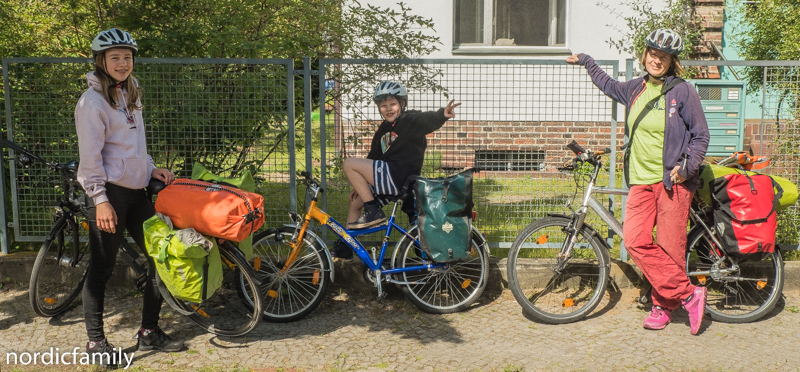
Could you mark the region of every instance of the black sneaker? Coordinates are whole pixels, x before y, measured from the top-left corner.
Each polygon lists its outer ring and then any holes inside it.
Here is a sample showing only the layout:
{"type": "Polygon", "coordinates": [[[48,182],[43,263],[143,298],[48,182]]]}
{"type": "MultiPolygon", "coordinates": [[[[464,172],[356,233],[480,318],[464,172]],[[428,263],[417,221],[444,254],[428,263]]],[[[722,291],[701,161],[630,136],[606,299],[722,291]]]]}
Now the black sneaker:
{"type": "Polygon", "coordinates": [[[386,219],[385,215],[381,208],[376,204],[372,204],[364,203],[364,210],[361,216],[354,222],[346,224],[348,229],[362,229],[371,227],[379,225],[387,220],[386,219]]]}
{"type": "Polygon", "coordinates": [[[138,339],[138,351],[145,351],[154,350],[169,352],[176,352],[182,350],[184,346],[183,342],[181,341],[174,340],[160,329],[158,327],[154,330],[148,330],[141,328],[135,337],[138,339]]]}
{"type": "Polygon", "coordinates": [[[116,348],[105,339],[98,342],[87,342],[86,351],[90,356],[90,363],[103,366],[109,369],[119,369],[122,363],[122,360],[118,360],[121,354],[121,350],[116,348]]]}
{"type": "Polygon", "coordinates": [[[336,257],[340,258],[344,260],[350,260],[353,256],[353,251],[346,243],[339,239],[330,250],[332,257],[336,257]]]}

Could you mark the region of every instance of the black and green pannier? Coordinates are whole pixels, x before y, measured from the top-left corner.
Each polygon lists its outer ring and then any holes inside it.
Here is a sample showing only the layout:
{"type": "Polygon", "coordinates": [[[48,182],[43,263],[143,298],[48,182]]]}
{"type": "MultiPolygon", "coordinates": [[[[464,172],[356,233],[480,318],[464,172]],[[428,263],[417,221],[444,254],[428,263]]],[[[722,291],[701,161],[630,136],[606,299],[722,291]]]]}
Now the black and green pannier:
{"type": "Polygon", "coordinates": [[[435,262],[445,263],[458,261],[468,257],[471,239],[472,215],[473,204],[472,185],[474,168],[443,179],[431,179],[419,177],[414,185],[415,201],[418,215],[417,224],[420,234],[419,239],[422,250],[435,262]]]}

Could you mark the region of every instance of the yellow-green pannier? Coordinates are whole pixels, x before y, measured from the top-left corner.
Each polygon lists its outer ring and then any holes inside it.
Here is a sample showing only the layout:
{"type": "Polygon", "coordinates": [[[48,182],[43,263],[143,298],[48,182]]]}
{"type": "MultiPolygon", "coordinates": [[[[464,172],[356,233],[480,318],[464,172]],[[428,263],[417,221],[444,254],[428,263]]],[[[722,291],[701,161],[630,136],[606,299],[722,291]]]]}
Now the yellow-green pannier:
{"type": "Polygon", "coordinates": [[[199,303],[214,293],[222,284],[222,266],[219,249],[215,242],[204,237],[192,229],[174,230],[157,214],[144,222],[143,226],[147,252],[153,259],[160,279],[173,296],[182,300],[199,303]]]}
{"type": "MultiPolygon", "coordinates": [[[[725,175],[735,173],[741,173],[745,171],[735,168],[713,164],[707,164],[700,167],[700,185],[696,193],[695,197],[709,205],[712,205],[712,200],[711,193],[714,191],[712,185],[714,180],[725,175]]],[[[798,190],[795,184],[783,177],[767,175],[780,185],[783,190],[783,194],[779,201],[779,205],[776,208],[776,212],[785,209],[795,204],[798,198],[798,190]]],[[[746,171],[749,175],[758,174],[763,174],[751,171],[746,171]]]]}

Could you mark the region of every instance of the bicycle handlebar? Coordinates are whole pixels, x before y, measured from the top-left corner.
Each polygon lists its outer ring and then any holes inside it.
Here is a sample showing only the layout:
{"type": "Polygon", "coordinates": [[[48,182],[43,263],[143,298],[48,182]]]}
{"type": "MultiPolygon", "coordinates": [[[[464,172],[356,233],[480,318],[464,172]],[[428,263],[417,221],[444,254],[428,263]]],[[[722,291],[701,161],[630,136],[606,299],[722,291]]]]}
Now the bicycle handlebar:
{"type": "Polygon", "coordinates": [[[5,146],[15,151],[25,155],[37,161],[49,166],[53,165],[42,158],[28,150],[22,147],[18,144],[10,140],[5,139],[0,137],[0,142],[5,146]]]}
{"type": "Polygon", "coordinates": [[[300,174],[304,179],[304,184],[308,187],[316,189],[320,192],[324,192],[324,189],[321,188],[319,182],[313,178],[312,174],[310,172],[306,171],[301,171],[300,174]]]}
{"type": "Polygon", "coordinates": [[[567,170],[574,170],[574,164],[578,162],[585,162],[587,161],[593,164],[597,162],[602,155],[611,154],[611,148],[605,148],[599,151],[586,150],[573,139],[567,146],[576,156],[576,157],[565,162],[562,167],[556,168],[560,171],[567,170]]]}

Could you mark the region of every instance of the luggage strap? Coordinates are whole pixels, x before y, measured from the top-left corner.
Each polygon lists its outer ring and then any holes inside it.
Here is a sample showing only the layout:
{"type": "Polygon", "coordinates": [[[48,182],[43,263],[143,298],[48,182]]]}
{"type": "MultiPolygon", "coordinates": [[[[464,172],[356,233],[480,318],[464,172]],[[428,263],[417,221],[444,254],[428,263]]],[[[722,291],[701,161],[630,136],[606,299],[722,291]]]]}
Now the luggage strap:
{"type": "Polygon", "coordinates": [[[163,263],[169,272],[169,266],[168,268],[166,257],[168,248],[170,244],[171,239],[175,236],[175,231],[165,237],[160,244],[159,249],[158,262],[163,263]]]}

